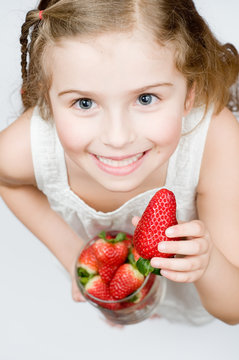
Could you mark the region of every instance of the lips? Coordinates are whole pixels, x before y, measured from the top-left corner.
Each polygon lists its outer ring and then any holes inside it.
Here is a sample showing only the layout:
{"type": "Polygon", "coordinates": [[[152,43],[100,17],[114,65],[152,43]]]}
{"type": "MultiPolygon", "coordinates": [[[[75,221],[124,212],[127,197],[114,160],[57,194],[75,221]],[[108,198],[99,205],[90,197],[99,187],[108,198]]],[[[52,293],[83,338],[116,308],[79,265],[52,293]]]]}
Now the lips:
{"type": "Polygon", "coordinates": [[[106,157],[92,154],[94,160],[98,167],[105,172],[106,172],[112,175],[122,176],[127,175],[131,173],[137,169],[142,163],[144,159],[149,151],[145,151],[145,152],[138,153],[130,156],[110,157],[106,157]]]}
{"type": "Polygon", "coordinates": [[[109,158],[100,156],[96,156],[99,161],[106,165],[113,167],[122,167],[127,166],[132,164],[142,157],[144,153],[139,153],[139,154],[128,157],[114,158],[109,158]]]}

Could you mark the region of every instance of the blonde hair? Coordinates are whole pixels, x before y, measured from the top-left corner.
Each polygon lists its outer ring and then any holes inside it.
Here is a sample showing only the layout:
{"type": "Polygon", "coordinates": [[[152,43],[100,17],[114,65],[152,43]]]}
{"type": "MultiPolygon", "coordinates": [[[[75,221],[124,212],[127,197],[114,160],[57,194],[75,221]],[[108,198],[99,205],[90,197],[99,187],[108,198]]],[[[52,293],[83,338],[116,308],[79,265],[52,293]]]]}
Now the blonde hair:
{"type": "Polygon", "coordinates": [[[232,110],[238,110],[238,90],[234,91],[234,95],[230,96],[230,88],[237,82],[239,69],[239,57],[236,48],[231,44],[221,44],[215,37],[204,20],[198,13],[193,2],[189,0],[74,0],[42,0],[37,10],[28,11],[22,29],[22,33],[20,38],[22,55],[22,99],[24,107],[24,111],[31,107],[38,105],[44,119],[48,119],[51,113],[49,100],[47,95],[51,84],[51,78],[44,65],[44,57],[49,44],[53,45],[58,43],[63,38],[75,36],[95,36],[108,32],[130,32],[138,27],[142,27],[151,33],[154,39],[161,45],[172,43],[176,48],[175,63],[177,68],[187,79],[189,89],[194,83],[196,92],[195,101],[195,106],[206,105],[206,109],[213,102],[216,114],[227,104],[232,110]],[[44,10],[41,16],[39,16],[39,10],[44,10]]]}

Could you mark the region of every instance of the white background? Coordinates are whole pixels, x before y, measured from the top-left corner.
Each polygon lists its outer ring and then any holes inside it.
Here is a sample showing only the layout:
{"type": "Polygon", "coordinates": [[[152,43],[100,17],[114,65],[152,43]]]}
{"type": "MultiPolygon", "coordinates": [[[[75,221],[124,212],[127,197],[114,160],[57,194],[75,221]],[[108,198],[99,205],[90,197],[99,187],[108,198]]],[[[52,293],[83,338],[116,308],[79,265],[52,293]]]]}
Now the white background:
{"type": "MultiPolygon", "coordinates": [[[[68,280],[55,264],[52,256],[46,249],[10,212],[0,198],[0,360],[69,360],[81,358],[92,359],[119,359],[132,357],[139,360],[146,358],[166,359],[205,360],[214,358],[218,360],[239,360],[238,344],[239,336],[239,326],[230,326],[216,320],[212,324],[198,328],[186,325],[171,324],[163,320],[147,320],[139,324],[127,326],[122,329],[108,327],[89,304],[76,304],[71,300],[70,285],[68,280]]],[[[20,54],[18,40],[25,12],[36,5],[36,0],[13,0],[5,2],[1,0],[0,41],[1,48],[0,67],[0,98],[1,106],[0,129],[4,128],[17,117],[20,107],[19,95],[20,87],[20,54]]],[[[205,17],[221,41],[234,43],[239,50],[239,29],[238,24],[239,4],[238,0],[195,0],[196,4],[201,13],[205,17]]]]}

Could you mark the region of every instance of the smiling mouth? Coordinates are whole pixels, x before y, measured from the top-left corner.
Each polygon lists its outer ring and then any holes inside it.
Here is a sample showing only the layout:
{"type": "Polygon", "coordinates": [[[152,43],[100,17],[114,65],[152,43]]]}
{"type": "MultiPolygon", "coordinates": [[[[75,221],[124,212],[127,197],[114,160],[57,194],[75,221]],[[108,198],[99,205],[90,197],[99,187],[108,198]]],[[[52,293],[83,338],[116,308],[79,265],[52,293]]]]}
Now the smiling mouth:
{"type": "Polygon", "coordinates": [[[128,166],[136,162],[141,158],[143,157],[146,152],[142,152],[140,153],[139,153],[130,157],[122,158],[124,157],[119,158],[118,160],[115,158],[110,158],[97,155],[95,155],[95,156],[99,162],[100,161],[103,165],[104,164],[108,166],[118,168],[128,166]]]}
{"type": "Polygon", "coordinates": [[[129,156],[117,156],[110,157],[102,156],[91,153],[91,155],[95,163],[101,171],[102,171],[114,176],[125,176],[130,174],[137,170],[142,164],[147,156],[151,149],[129,156]]]}

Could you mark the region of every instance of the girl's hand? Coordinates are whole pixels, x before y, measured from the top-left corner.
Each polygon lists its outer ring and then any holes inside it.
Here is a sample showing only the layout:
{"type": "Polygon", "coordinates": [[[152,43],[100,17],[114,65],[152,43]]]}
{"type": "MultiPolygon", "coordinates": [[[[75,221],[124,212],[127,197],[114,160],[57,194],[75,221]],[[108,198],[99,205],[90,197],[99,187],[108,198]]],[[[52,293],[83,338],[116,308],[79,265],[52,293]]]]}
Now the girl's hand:
{"type": "MultiPolygon", "coordinates": [[[[184,240],[172,241],[167,241],[159,243],[158,248],[159,251],[165,253],[171,253],[176,254],[174,258],[169,258],[155,257],[151,259],[151,264],[153,267],[161,269],[161,274],[165,277],[176,282],[195,282],[201,278],[207,268],[209,261],[211,250],[211,241],[210,236],[203,222],[199,220],[195,220],[179,224],[166,229],[166,236],[170,238],[179,237],[184,240]]],[[[136,226],[139,220],[139,218],[134,217],[132,221],[133,225],[136,226]]]]}
{"type": "MultiPolygon", "coordinates": [[[[86,302],[85,298],[82,295],[79,289],[76,281],[75,276],[72,275],[72,297],[75,302],[86,302]]],[[[102,320],[106,322],[105,323],[111,327],[120,328],[118,329],[122,329],[125,327],[122,325],[114,323],[107,319],[103,316],[102,315],[102,320]]]]}

